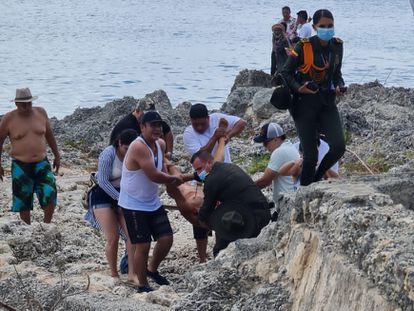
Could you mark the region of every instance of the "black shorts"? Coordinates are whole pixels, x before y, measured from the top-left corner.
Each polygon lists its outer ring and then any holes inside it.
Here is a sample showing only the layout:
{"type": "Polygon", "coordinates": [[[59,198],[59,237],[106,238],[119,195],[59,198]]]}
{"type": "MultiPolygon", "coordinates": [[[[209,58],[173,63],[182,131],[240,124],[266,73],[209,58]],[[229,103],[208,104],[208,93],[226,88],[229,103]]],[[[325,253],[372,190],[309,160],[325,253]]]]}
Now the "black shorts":
{"type": "Polygon", "coordinates": [[[209,229],[206,229],[202,227],[194,226],[193,224],[193,236],[195,240],[202,240],[207,239],[210,231],[209,229]]]}
{"type": "Polygon", "coordinates": [[[162,205],[160,208],[156,210],[151,212],[130,210],[122,208],[128,231],[129,236],[132,244],[147,243],[151,242],[151,236],[154,240],[158,240],[161,236],[173,235],[172,229],[166,212],[162,205]]]}

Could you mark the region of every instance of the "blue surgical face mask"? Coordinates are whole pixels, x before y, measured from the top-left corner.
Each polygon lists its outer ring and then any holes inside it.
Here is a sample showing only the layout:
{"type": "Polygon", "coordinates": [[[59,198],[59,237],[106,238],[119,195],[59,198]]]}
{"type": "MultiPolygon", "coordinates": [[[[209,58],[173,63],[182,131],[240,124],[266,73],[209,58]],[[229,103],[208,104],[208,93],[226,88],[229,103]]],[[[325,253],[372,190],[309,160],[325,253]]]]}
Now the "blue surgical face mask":
{"type": "Polygon", "coordinates": [[[333,38],[335,34],[334,27],[330,28],[317,28],[317,35],[320,39],[324,41],[328,41],[333,38]]]}
{"type": "Polygon", "coordinates": [[[199,178],[203,183],[208,175],[208,173],[204,170],[199,174],[198,175],[199,178]]]}

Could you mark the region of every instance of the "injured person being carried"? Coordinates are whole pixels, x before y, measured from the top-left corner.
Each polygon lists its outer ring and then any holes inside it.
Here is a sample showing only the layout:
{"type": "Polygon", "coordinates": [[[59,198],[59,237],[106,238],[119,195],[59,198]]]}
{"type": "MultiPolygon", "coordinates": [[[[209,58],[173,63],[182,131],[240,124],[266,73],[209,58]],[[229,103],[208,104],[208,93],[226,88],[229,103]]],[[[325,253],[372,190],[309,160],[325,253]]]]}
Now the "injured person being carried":
{"type": "MultiPolygon", "coordinates": [[[[176,187],[166,187],[169,195],[174,198],[181,213],[189,222],[193,224],[194,234],[197,244],[197,248],[201,262],[206,261],[207,235],[211,229],[215,231],[216,241],[212,254],[216,257],[220,250],[225,249],[229,243],[238,239],[256,237],[264,226],[270,222],[270,211],[269,204],[259,188],[245,172],[235,164],[216,161],[208,151],[200,151],[193,155],[191,162],[196,173],[195,177],[205,185],[202,192],[199,187],[186,183],[176,187]]],[[[181,174],[172,164],[167,163],[168,172],[173,175],[181,174]]],[[[192,179],[190,175],[186,175],[186,180],[192,179]]]]}

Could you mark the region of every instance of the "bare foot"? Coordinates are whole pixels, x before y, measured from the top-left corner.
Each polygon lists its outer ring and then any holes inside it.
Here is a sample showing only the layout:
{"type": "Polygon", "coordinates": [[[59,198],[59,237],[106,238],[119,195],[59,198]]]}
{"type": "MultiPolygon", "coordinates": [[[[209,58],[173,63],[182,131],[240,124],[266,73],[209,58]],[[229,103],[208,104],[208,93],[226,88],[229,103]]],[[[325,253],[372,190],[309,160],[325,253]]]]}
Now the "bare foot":
{"type": "Polygon", "coordinates": [[[115,272],[112,271],[110,274],[111,274],[111,277],[119,279],[119,275],[117,271],[115,272]]]}

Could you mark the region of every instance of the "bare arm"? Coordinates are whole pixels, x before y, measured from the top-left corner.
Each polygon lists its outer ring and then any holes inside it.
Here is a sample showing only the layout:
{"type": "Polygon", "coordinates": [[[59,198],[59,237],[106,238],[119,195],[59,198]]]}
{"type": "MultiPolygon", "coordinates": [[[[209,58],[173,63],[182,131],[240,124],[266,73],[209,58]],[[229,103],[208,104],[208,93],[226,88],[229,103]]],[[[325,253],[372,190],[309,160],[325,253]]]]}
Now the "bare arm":
{"type": "Polygon", "coordinates": [[[247,122],[245,120],[241,119],[235,123],[232,129],[229,130],[226,135],[228,141],[229,140],[233,137],[236,136],[237,136],[243,131],[246,126],[247,122]]]}
{"type": "Polygon", "coordinates": [[[51,149],[54,156],[53,167],[55,169],[56,173],[58,173],[60,166],[60,155],[56,141],[52,130],[50,124],[49,119],[46,112],[43,108],[40,108],[43,115],[45,116],[46,120],[46,130],[45,137],[47,142],[51,149]]]}
{"type": "Polygon", "coordinates": [[[339,176],[339,174],[334,171],[335,170],[330,169],[326,171],[325,175],[324,175],[326,179],[331,178],[338,178],[339,176]]]}
{"type": "Polygon", "coordinates": [[[301,167],[303,159],[299,159],[295,161],[291,161],[286,163],[280,168],[279,173],[282,176],[291,176],[295,178],[297,178],[300,174],[301,167]]]}
{"type": "Polygon", "coordinates": [[[272,183],[273,179],[279,176],[280,175],[279,173],[274,171],[269,168],[266,168],[264,173],[261,178],[260,178],[255,182],[258,187],[260,188],[264,188],[268,186],[272,183]]]}
{"type": "Polygon", "coordinates": [[[3,145],[5,140],[8,135],[8,131],[7,120],[8,119],[7,114],[1,118],[0,123],[0,180],[3,181],[4,172],[2,167],[1,164],[1,160],[3,145]]]}
{"type": "Polygon", "coordinates": [[[172,130],[164,135],[164,137],[166,144],[166,154],[170,156],[172,155],[173,150],[174,138],[172,132],[172,130]]]}
{"type": "MultiPolygon", "coordinates": [[[[130,148],[133,148],[129,154],[132,161],[138,164],[139,168],[143,170],[146,176],[152,181],[156,183],[163,184],[176,184],[178,185],[182,183],[182,179],[176,176],[172,176],[162,171],[158,171],[155,166],[153,158],[147,146],[145,146],[142,142],[138,142],[131,145],[130,148]]],[[[165,171],[165,165],[164,168],[165,171]]]]}

